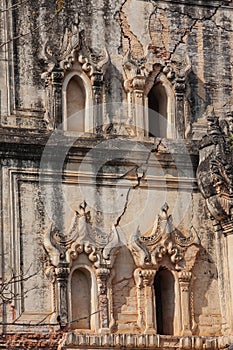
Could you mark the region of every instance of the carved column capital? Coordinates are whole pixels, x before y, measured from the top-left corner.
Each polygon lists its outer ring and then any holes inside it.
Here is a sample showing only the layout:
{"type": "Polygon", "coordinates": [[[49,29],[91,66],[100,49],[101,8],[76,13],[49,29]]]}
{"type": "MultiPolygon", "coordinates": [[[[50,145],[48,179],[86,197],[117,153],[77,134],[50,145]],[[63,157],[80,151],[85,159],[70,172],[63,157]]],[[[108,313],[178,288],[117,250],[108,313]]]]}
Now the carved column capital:
{"type": "Polygon", "coordinates": [[[63,69],[59,68],[54,68],[54,70],[50,73],[51,79],[51,81],[50,79],[52,85],[62,85],[63,80],[64,76],[64,72],[63,69]]]}
{"type": "Polygon", "coordinates": [[[179,282],[190,283],[191,277],[192,277],[192,273],[188,271],[180,271],[178,275],[179,282]]]}
{"type": "Polygon", "coordinates": [[[134,275],[135,281],[138,287],[140,288],[146,286],[150,286],[153,284],[156,271],[155,269],[145,269],[139,268],[135,270],[134,275]]]}
{"type": "Polygon", "coordinates": [[[104,292],[103,290],[102,292],[103,287],[105,290],[107,287],[107,285],[106,284],[110,274],[110,269],[106,268],[98,268],[96,271],[97,282],[102,285],[101,294],[105,293],[104,292]]]}
{"type": "Polygon", "coordinates": [[[93,86],[98,87],[102,87],[103,83],[103,74],[100,72],[94,72],[92,76],[91,77],[91,81],[93,86]]]}
{"type": "Polygon", "coordinates": [[[233,235],[233,218],[229,218],[225,220],[222,220],[220,223],[220,224],[223,232],[225,236],[228,236],[233,235]]]}
{"type": "Polygon", "coordinates": [[[60,263],[55,269],[55,274],[58,280],[59,279],[66,279],[68,277],[70,270],[68,266],[69,266],[68,263],[60,263]]]}
{"type": "Polygon", "coordinates": [[[177,94],[181,94],[182,96],[185,92],[186,86],[185,81],[185,77],[178,77],[175,82],[174,86],[176,93],[177,94]]]}
{"type": "Polygon", "coordinates": [[[145,86],[146,78],[144,76],[138,75],[132,79],[131,84],[132,87],[134,91],[138,91],[139,93],[139,91],[143,92],[145,86]]]}
{"type": "Polygon", "coordinates": [[[149,270],[141,270],[141,276],[143,281],[143,285],[146,286],[150,286],[154,283],[154,279],[156,271],[151,269],[149,270]]]}

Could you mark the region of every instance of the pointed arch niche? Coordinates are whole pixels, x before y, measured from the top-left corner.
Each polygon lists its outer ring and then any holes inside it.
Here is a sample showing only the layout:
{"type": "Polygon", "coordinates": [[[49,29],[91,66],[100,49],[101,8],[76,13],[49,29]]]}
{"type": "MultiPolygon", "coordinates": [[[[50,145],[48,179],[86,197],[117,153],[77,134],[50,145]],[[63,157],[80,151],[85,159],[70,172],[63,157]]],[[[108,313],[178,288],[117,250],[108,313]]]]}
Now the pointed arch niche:
{"type": "Polygon", "coordinates": [[[99,324],[98,320],[97,307],[98,303],[97,298],[97,292],[96,279],[94,274],[92,270],[89,266],[83,265],[75,266],[71,272],[69,282],[69,315],[70,327],[73,329],[79,329],[97,331],[99,324]]]}
{"type": "Polygon", "coordinates": [[[177,138],[176,131],[176,125],[175,121],[176,117],[176,104],[175,95],[172,86],[164,74],[160,74],[158,78],[154,82],[152,86],[150,85],[148,89],[147,97],[148,109],[148,125],[147,129],[148,131],[148,135],[154,137],[173,138],[177,138]]]}
{"type": "Polygon", "coordinates": [[[62,88],[63,104],[63,129],[67,131],[84,132],[93,132],[93,107],[92,90],[91,86],[90,81],[84,72],[80,70],[76,70],[69,73],[65,76],[62,88]]]}

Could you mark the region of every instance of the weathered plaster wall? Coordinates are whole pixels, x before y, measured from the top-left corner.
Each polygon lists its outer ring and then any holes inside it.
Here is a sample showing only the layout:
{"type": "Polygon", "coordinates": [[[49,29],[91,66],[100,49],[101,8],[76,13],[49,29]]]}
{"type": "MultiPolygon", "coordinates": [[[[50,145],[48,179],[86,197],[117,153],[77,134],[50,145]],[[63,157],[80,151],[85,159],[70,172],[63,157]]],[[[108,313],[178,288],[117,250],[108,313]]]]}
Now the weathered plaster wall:
{"type": "MultiPolygon", "coordinates": [[[[85,200],[90,211],[91,224],[109,235],[113,224],[119,229],[120,249],[112,269],[113,301],[113,314],[116,322],[112,331],[132,333],[140,332],[137,323],[137,292],[133,275],[136,265],[129,248],[131,236],[139,228],[142,234],[148,236],[162,205],[167,201],[175,225],[186,238],[190,232],[193,227],[200,240],[200,248],[193,270],[191,309],[191,327],[194,335],[214,336],[221,335],[223,330],[227,331],[227,301],[221,289],[219,264],[214,227],[204,201],[198,191],[195,176],[198,160],[198,148],[195,142],[186,143],[188,150],[185,154],[183,143],[180,147],[160,140],[136,138],[115,143],[115,134],[112,142],[108,137],[79,139],[64,165],[59,163],[59,148],[55,147],[48,161],[51,171],[64,170],[64,178],[47,173],[40,183],[39,172],[40,164],[39,160],[49,136],[45,115],[45,90],[41,75],[47,68],[43,49],[48,41],[53,52],[59,49],[65,28],[70,28],[76,23],[80,32],[85,29],[87,45],[94,50],[107,49],[111,62],[105,77],[105,102],[126,102],[127,97],[123,87],[125,76],[123,60],[129,49],[133,58],[139,60],[145,57],[149,46],[155,55],[166,61],[188,55],[191,65],[187,80],[185,109],[186,119],[193,123],[193,139],[200,138],[206,125],[204,113],[208,107],[213,105],[218,115],[223,118],[231,105],[233,84],[231,59],[233,42],[231,31],[232,8],[216,3],[214,7],[199,2],[199,6],[188,4],[173,4],[169,2],[132,0],[118,1],[68,1],[61,12],[56,13],[56,2],[41,1],[37,3],[32,0],[22,8],[13,11],[13,23],[8,22],[8,30],[1,20],[0,32],[2,36],[14,37],[21,33],[22,37],[3,47],[0,58],[1,127],[2,221],[2,241],[3,259],[2,274],[9,275],[13,266],[18,274],[36,273],[35,277],[23,282],[15,292],[22,298],[13,305],[17,317],[26,322],[30,320],[39,321],[44,319],[54,321],[53,283],[48,269],[50,261],[42,245],[45,235],[52,223],[63,233],[68,231],[76,212],[80,210],[80,204],[85,200]],[[98,152],[90,153],[98,145],[104,157],[98,159],[98,152]],[[6,128],[12,126],[29,129],[21,130],[6,128]],[[173,154],[179,155],[173,160],[173,154]],[[39,137],[44,132],[45,138],[39,137]]],[[[12,321],[12,310],[2,321],[12,321]]],[[[85,258],[80,258],[81,263],[86,264],[85,258]]],[[[69,134],[63,139],[68,142],[69,134]]],[[[78,257],[73,264],[79,264],[78,257]]]]}
{"type": "MultiPolygon", "coordinates": [[[[74,149],[72,156],[67,163],[65,176],[61,182],[61,177],[51,176],[51,172],[39,179],[38,168],[38,162],[22,160],[10,160],[4,163],[2,170],[3,177],[3,203],[4,207],[3,225],[3,236],[5,249],[4,264],[5,268],[14,266],[19,273],[23,269],[24,275],[37,273],[35,277],[31,277],[22,284],[22,292],[19,288],[19,294],[23,296],[21,304],[17,301],[15,307],[17,316],[26,323],[30,320],[40,321],[47,316],[46,320],[55,320],[53,295],[48,258],[43,248],[44,238],[52,225],[65,234],[69,231],[76,212],[80,210],[79,206],[85,200],[90,211],[91,224],[109,236],[113,224],[115,224],[121,241],[119,243],[120,250],[115,261],[112,274],[113,296],[113,314],[116,322],[114,330],[120,332],[140,332],[137,323],[137,293],[134,277],[134,271],[136,266],[129,248],[131,237],[139,227],[143,235],[148,235],[165,201],[169,204],[174,224],[188,238],[192,226],[198,234],[201,244],[193,271],[192,296],[192,312],[193,334],[200,335],[214,335],[221,334],[221,313],[217,281],[217,260],[215,250],[215,241],[213,228],[191,172],[184,171],[183,176],[178,178],[173,174],[172,163],[167,167],[165,147],[162,143],[156,154],[151,153],[147,169],[142,161],[144,176],[139,164],[138,169],[129,164],[115,166],[105,165],[103,173],[99,174],[98,183],[90,184],[90,179],[85,172],[75,172],[76,168],[83,169],[79,164],[84,155],[79,156],[74,149]],[[158,161],[156,157],[166,166],[158,170],[158,161]],[[158,171],[163,173],[162,181],[157,179],[158,171]],[[109,175],[107,185],[102,178],[109,175]],[[139,187],[138,173],[142,176],[139,187]],[[164,182],[165,177],[168,187],[166,188],[164,182]]],[[[50,169],[57,169],[58,164],[56,158],[49,161],[50,169]]],[[[96,147],[88,142],[89,151],[96,147]]],[[[169,267],[168,261],[164,260],[161,264],[169,267]]],[[[81,257],[76,264],[83,264],[81,257]]],[[[125,151],[121,149],[122,159],[125,151]]],[[[93,163],[92,170],[96,168],[93,163]]],[[[6,275],[11,272],[6,270],[6,275]]]]}
{"type": "MultiPolygon", "coordinates": [[[[14,80],[6,75],[1,85],[6,87],[2,89],[2,115],[6,116],[7,112],[5,91],[10,89],[10,81],[14,85],[11,89],[16,91],[15,98],[13,91],[9,92],[12,102],[25,119],[26,127],[36,126],[35,122],[30,125],[30,116],[35,118],[42,128],[43,124],[36,119],[44,118],[43,109],[45,105],[43,97],[43,83],[41,79],[41,74],[45,69],[43,49],[47,41],[55,52],[59,50],[65,27],[71,28],[72,24],[77,24],[80,31],[85,30],[88,45],[94,49],[102,49],[106,46],[111,58],[111,64],[106,85],[107,98],[108,102],[118,102],[125,98],[122,87],[124,72],[122,66],[122,60],[127,51],[131,51],[132,57],[140,59],[146,55],[149,46],[153,47],[155,54],[166,59],[174,59],[178,55],[188,55],[191,62],[192,68],[189,74],[189,88],[187,92],[187,109],[188,117],[193,123],[201,118],[208,105],[213,105],[221,118],[229,108],[232,95],[232,75],[231,54],[232,50],[231,21],[231,8],[214,2],[207,6],[203,4],[177,4],[166,2],[150,2],[138,0],[127,0],[115,3],[103,1],[87,2],[68,2],[60,13],[56,12],[56,3],[43,1],[37,4],[33,2],[26,3],[23,7],[13,11],[13,23],[8,22],[8,38],[24,35],[9,45],[7,56],[13,50],[14,64],[14,80]]],[[[6,70],[6,64],[3,59],[1,74],[6,70]]],[[[18,120],[13,122],[12,118],[12,123],[23,124],[18,120]]],[[[6,16],[10,17],[10,11],[6,16]]],[[[11,61],[7,64],[12,65],[11,61]]]]}

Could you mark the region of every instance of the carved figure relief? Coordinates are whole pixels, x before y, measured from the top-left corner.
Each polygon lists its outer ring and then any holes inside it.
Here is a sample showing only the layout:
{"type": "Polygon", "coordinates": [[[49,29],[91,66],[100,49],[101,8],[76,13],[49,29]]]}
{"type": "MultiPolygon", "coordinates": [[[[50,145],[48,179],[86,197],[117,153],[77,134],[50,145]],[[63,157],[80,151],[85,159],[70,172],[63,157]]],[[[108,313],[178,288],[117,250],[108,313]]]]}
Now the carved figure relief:
{"type": "Polygon", "coordinates": [[[233,199],[233,159],[232,136],[231,129],[232,131],[232,113],[227,114],[227,120],[219,121],[213,110],[207,118],[208,122],[208,131],[207,135],[203,137],[200,147],[200,160],[197,175],[199,188],[206,201],[207,206],[211,214],[216,220],[221,222],[232,218],[233,199]]]}

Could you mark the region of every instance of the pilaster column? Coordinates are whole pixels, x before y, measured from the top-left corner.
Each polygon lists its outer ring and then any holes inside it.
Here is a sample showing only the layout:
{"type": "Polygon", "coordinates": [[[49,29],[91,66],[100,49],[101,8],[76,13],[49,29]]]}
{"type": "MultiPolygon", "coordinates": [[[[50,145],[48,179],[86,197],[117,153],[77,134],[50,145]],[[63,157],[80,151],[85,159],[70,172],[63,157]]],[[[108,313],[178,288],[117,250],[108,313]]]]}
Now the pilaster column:
{"type": "Polygon", "coordinates": [[[136,132],[138,136],[144,136],[145,134],[145,100],[144,95],[145,77],[141,76],[136,76],[132,81],[132,87],[134,96],[135,114],[135,118],[136,132]]]}
{"type": "Polygon", "coordinates": [[[176,100],[176,124],[177,136],[180,138],[184,138],[184,133],[185,129],[184,125],[184,101],[185,83],[185,79],[182,77],[178,77],[175,84],[176,100]]]}
{"type": "MultiPolygon", "coordinates": [[[[5,323],[4,311],[5,305],[4,306],[4,301],[1,300],[0,305],[0,335],[4,334],[4,328],[3,323],[5,323]]],[[[3,280],[0,276],[0,284],[4,283],[3,282],[3,280]]]]}
{"type": "Polygon", "coordinates": [[[68,309],[67,290],[67,286],[69,271],[68,263],[59,263],[58,267],[55,270],[56,279],[57,283],[57,315],[59,316],[62,323],[67,324],[68,320],[68,309]]]}
{"type": "Polygon", "coordinates": [[[107,268],[98,268],[96,272],[97,279],[98,295],[98,304],[100,312],[100,327],[99,332],[103,332],[104,331],[109,332],[109,307],[108,292],[107,288],[108,284],[108,280],[110,275],[110,270],[107,268]]]}
{"type": "Polygon", "coordinates": [[[145,328],[145,318],[144,299],[144,289],[143,280],[141,274],[141,269],[139,268],[134,271],[134,276],[137,287],[137,301],[138,317],[137,324],[141,331],[142,329],[142,332],[145,328]]]}
{"type": "Polygon", "coordinates": [[[109,318],[110,318],[109,322],[109,326],[111,333],[115,328],[116,324],[114,316],[113,305],[113,294],[112,285],[112,281],[115,276],[115,270],[113,269],[111,269],[111,274],[108,280],[107,287],[108,285],[108,290],[109,308],[109,318]]]}
{"type": "MultiPolygon", "coordinates": [[[[55,128],[59,127],[63,120],[62,115],[62,86],[64,74],[63,70],[59,68],[55,69],[51,72],[51,79],[50,79],[52,91],[52,95],[51,97],[53,102],[50,111],[51,116],[50,117],[55,128]]],[[[51,103],[50,100],[49,103],[51,103]]]]}
{"type": "Polygon", "coordinates": [[[227,266],[226,270],[228,271],[228,276],[225,276],[228,285],[229,286],[223,286],[226,294],[228,290],[229,291],[229,295],[227,298],[227,309],[229,308],[230,313],[229,311],[228,319],[229,317],[230,334],[233,330],[233,267],[232,269],[233,263],[233,221],[230,217],[228,220],[223,220],[220,222],[220,226],[219,228],[224,235],[223,240],[224,242],[224,238],[226,240],[225,244],[226,250],[225,249],[226,257],[224,253],[224,255],[220,257],[222,261],[224,264],[224,260],[227,266]]]}
{"type": "Polygon", "coordinates": [[[185,271],[181,271],[178,276],[179,282],[180,292],[181,302],[181,306],[182,326],[182,335],[189,336],[187,335],[192,335],[191,328],[191,320],[190,299],[190,290],[191,272],[185,271]]]}
{"type": "Polygon", "coordinates": [[[93,104],[95,109],[94,114],[95,119],[94,123],[94,127],[97,134],[102,132],[103,118],[102,104],[103,96],[103,75],[100,73],[94,73],[92,77],[91,76],[93,95],[93,104]]]}
{"type": "Polygon", "coordinates": [[[146,107],[145,109],[145,101],[144,92],[145,82],[146,78],[141,75],[137,75],[132,78],[125,81],[124,86],[128,96],[128,122],[133,126],[135,130],[135,134],[138,136],[148,136],[148,121],[147,123],[148,116],[148,112],[146,107]]]}
{"type": "Polygon", "coordinates": [[[218,221],[214,221],[213,224],[215,232],[216,240],[216,252],[217,260],[218,280],[219,294],[220,298],[219,298],[221,310],[222,318],[222,326],[223,334],[227,334],[232,328],[232,318],[231,316],[232,312],[231,307],[230,309],[228,305],[229,299],[230,294],[232,300],[232,295],[231,280],[229,277],[229,273],[230,269],[229,268],[227,240],[223,233],[223,229],[218,221]]]}
{"type": "Polygon", "coordinates": [[[144,288],[145,308],[145,312],[146,326],[145,333],[155,333],[155,307],[156,307],[153,302],[154,298],[153,283],[154,283],[155,271],[153,270],[144,270],[143,272],[142,270],[142,275],[144,288]]]}
{"type": "Polygon", "coordinates": [[[156,270],[144,269],[137,269],[135,272],[135,279],[137,284],[138,292],[138,326],[146,333],[156,333],[155,316],[155,302],[153,287],[154,279],[156,270]]]}

